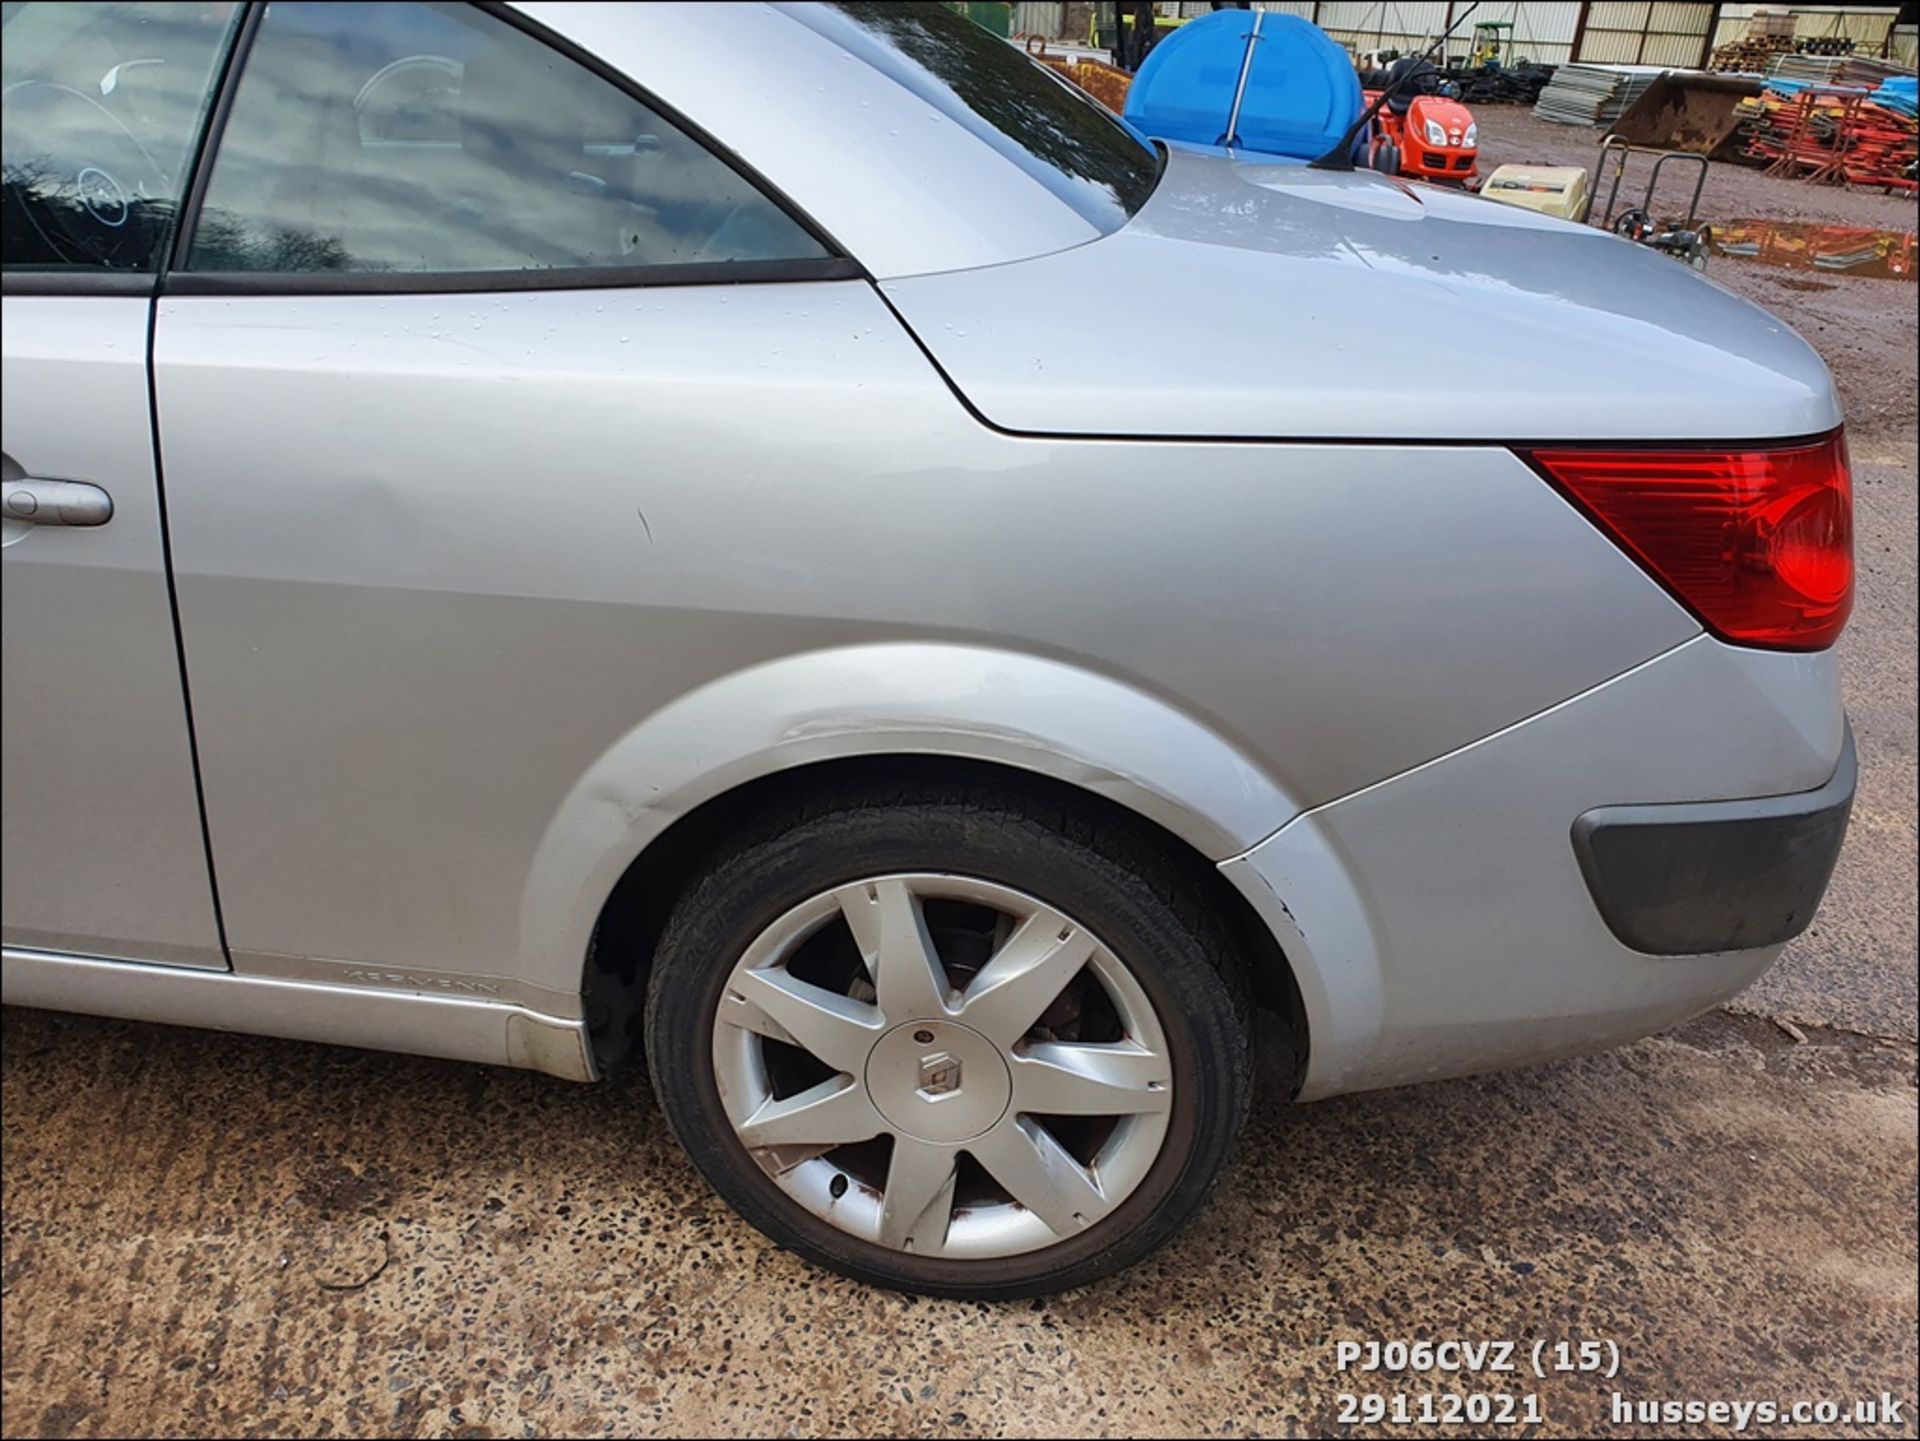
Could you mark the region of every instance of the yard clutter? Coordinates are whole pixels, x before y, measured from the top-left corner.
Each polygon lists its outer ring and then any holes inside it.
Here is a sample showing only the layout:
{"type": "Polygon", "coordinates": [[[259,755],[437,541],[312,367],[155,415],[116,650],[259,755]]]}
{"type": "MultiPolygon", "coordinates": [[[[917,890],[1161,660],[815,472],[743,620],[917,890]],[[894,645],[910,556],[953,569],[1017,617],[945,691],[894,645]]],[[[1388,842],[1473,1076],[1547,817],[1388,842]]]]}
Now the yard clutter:
{"type": "Polygon", "coordinates": [[[1727,160],[1738,160],[1745,145],[1740,128],[1740,102],[1760,96],[1763,82],[1752,76],[1679,70],[1661,74],[1611,127],[1607,135],[1640,147],[1686,151],[1727,160]]]}
{"type": "Polygon", "coordinates": [[[1037,38],[1028,39],[1026,46],[1028,54],[1080,87],[1116,114],[1122,113],[1133,77],[1129,72],[1100,60],[1083,55],[1052,54],[1048,52],[1045,41],[1037,38]]]}
{"type": "Polygon", "coordinates": [[[1888,80],[1903,76],[1912,79],[1912,72],[1885,61],[1849,53],[1843,54],[1796,53],[1775,58],[1767,72],[1768,78],[1814,84],[1873,89],[1888,80]]]}
{"type": "Polygon", "coordinates": [[[1580,223],[1586,220],[1591,201],[1587,172],[1584,167],[1507,164],[1497,168],[1487,177],[1479,193],[1489,199],[1580,223]]]}
{"type": "Polygon", "coordinates": [[[1712,71],[1763,74],[1783,55],[1832,56],[1849,55],[1855,50],[1856,40],[1845,35],[1797,36],[1798,20],[1794,14],[1762,11],[1750,17],[1748,33],[1739,39],[1717,46],[1708,65],[1712,71]]]}
{"type": "Polygon", "coordinates": [[[1769,173],[1808,179],[1817,182],[1881,188],[1913,194],[1916,190],[1916,161],[1920,156],[1920,122],[1916,122],[1914,78],[1896,76],[1873,90],[1804,84],[1787,79],[1772,79],[1758,99],[1740,102],[1741,129],[1750,158],[1767,162],[1769,173]]]}
{"type": "Polygon", "coordinates": [[[1555,73],[1555,66],[1524,62],[1511,68],[1484,67],[1476,69],[1458,69],[1448,72],[1458,91],[1458,98],[1465,104],[1535,104],[1555,73]]]}
{"type": "Polygon", "coordinates": [[[1561,124],[1586,126],[1609,125],[1620,117],[1663,71],[1663,67],[1635,65],[1566,64],[1557,68],[1532,111],[1539,118],[1561,124]]]}
{"type": "Polygon", "coordinates": [[[1791,34],[1750,34],[1742,38],[1719,46],[1714,50],[1709,65],[1711,71],[1757,74],[1764,74],[1776,58],[1795,53],[1797,44],[1791,34]]]}

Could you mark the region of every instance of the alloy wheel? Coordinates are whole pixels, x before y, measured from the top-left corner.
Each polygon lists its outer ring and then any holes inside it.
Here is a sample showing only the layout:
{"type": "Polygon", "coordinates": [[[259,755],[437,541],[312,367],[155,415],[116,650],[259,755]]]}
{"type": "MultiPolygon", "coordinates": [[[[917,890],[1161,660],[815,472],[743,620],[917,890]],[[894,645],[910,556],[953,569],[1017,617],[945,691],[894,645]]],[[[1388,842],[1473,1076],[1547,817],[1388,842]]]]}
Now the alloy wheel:
{"type": "Polygon", "coordinates": [[[842,1231],[897,1251],[957,1259],[1008,1256],[1042,1249],[1093,1227],[1141,1183],[1163,1147],[1174,1097],[1167,1038],[1143,988],[1113,952],[1073,917],[1011,887],[958,875],[918,872],[876,876],[836,887],[793,907],[753,940],[729,976],[713,1021],[712,1053],[718,1090],[735,1136],[757,1165],[795,1202],[842,1231]]]}

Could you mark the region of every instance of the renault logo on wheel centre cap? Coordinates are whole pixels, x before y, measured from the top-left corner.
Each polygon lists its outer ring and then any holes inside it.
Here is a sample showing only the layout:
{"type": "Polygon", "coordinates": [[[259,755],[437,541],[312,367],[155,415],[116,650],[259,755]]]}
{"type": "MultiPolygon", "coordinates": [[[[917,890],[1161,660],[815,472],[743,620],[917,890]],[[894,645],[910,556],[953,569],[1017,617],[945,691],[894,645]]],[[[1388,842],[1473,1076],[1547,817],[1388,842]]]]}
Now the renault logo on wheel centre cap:
{"type": "Polygon", "coordinates": [[[981,1136],[1005,1117],[1012,1098],[1012,1077],[1007,1056],[985,1036],[959,1023],[920,1019],[897,1026],[876,1042],[863,1070],[872,1105],[897,1133],[935,1144],[958,1144],[981,1136]]]}
{"type": "Polygon", "coordinates": [[[938,1051],[922,1057],[919,1063],[919,1093],[928,1098],[938,1098],[959,1092],[962,1079],[961,1062],[946,1051],[938,1051]]]}

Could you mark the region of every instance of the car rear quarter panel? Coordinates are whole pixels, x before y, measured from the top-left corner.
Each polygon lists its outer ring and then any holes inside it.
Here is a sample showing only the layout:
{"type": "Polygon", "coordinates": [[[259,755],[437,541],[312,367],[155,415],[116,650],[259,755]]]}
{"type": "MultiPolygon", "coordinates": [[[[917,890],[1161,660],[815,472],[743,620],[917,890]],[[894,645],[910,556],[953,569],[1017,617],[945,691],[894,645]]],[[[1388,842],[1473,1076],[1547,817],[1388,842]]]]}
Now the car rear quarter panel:
{"type": "Polygon", "coordinates": [[[1220,859],[1250,847],[1297,814],[1464,745],[1635,666],[1697,633],[1694,622],[1522,463],[1500,448],[1103,441],[1008,437],[974,419],[865,282],[477,296],[170,297],[159,303],[157,381],[182,628],[200,732],[208,820],[230,943],[242,971],[288,957],[505,979],[573,994],[602,888],[671,820],[724,784],[830,754],[917,750],[1026,764],[1107,789],[1220,859]]]}

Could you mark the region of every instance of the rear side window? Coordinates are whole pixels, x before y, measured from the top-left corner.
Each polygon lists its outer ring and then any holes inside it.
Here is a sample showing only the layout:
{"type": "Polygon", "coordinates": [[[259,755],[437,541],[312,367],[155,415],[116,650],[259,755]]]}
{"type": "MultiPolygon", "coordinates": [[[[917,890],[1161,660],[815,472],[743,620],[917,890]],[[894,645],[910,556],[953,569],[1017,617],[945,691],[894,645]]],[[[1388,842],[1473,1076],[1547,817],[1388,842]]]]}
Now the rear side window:
{"type": "Polygon", "coordinates": [[[233,4],[52,3],[6,5],[0,48],[0,185],[0,254],[8,271],[153,271],[161,266],[183,198],[193,153],[240,7],[233,4]]]}
{"type": "Polygon", "coordinates": [[[779,5],[783,12],[877,70],[998,151],[1105,233],[1121,227],[1144,203],[1159,179],[1159,158],[1151,143],[1081,90],[947,6],[932,0],[846,0],[842,3],[779,5]]]}
{"type": "Polygon", "coordinates": [[[799,223],[703,145],[626,92],[495,16],[462,4],[274,2],[251,47],[193,236],[187,266],[190,271],[403,274],[663,267],[822,258],[829,253],[799,223]]]}

